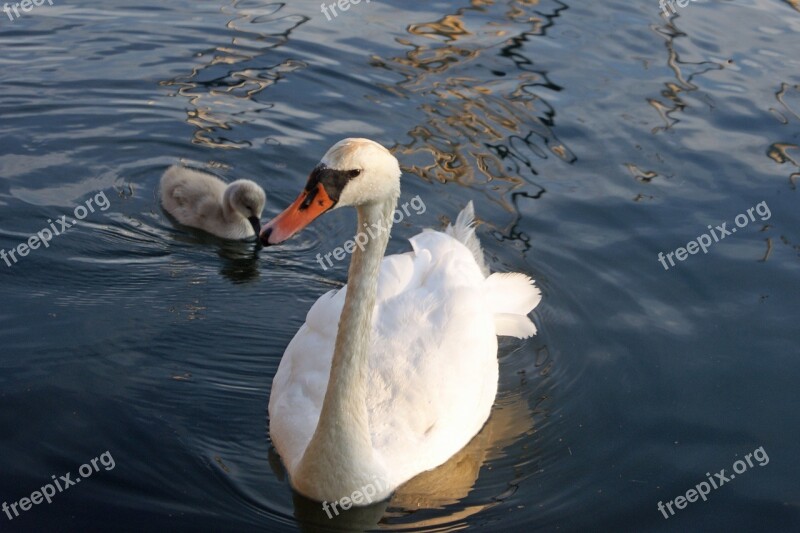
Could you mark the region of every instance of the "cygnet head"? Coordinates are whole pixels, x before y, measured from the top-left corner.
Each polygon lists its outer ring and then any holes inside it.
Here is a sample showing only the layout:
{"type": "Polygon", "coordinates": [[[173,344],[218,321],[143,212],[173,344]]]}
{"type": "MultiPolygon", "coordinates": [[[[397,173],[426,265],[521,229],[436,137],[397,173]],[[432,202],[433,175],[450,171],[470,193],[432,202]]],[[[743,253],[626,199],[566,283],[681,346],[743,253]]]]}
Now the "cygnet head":
{"type": "Polygon", "coordinates": [[[265,246],[278,244],[288,239],[327,211],[344,206],[358,206],[385,202],[399,197],[401,171],[397,159],[383,146],[371,140],[362,138],[347,138],[332,146],[311,173],[304,189],[296,201],[261,229],[260,238],[265,246]]]}
{"type": "Polygon", "coordinates": [[[260,233],[261,220],[261,216],[266,203],[266,196],[262,188],[254,182],[249,180],[237,180],[228,185],[225,191],[223,199],[225,207],[228,212],[236,212],[248,219],[254,229],[256,235],[260,233]]]}

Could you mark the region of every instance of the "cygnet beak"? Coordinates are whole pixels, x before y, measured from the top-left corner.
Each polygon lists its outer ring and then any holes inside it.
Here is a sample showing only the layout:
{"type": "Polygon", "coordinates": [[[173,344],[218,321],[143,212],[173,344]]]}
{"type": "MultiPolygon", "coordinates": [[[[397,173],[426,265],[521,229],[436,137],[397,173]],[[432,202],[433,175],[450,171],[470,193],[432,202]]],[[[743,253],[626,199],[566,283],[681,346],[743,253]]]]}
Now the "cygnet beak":
{"type": "Polygon", "coordinates": [[[260,220],[257,216],[252,216],[248,218],[248,220],[251,224],[254,230],[256,237],[258,238],[261,228],[260,220]]]}

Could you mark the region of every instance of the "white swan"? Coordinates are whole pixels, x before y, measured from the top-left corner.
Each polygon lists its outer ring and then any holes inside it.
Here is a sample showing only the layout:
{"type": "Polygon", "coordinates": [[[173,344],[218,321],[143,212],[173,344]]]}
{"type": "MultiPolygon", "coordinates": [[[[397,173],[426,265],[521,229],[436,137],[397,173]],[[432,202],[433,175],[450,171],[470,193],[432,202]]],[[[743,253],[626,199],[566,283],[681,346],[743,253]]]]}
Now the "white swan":
{"type": "Polygon", "coordinates": [[[259,185],[249,180],[238,180],[228,184],[211,174],[176,165],[169,168],[161,178],[160,187],[162,205],[177,221],[184,225],[198,228],[222,238],[240,240],[254,237],[260,232],[260,220],[266,201],[266,195],[259,185]]]}
{"type": "Polygon", "coordinates": [[[269,409],[271,438],[286,467],[293,487],[302,494],[318,501],[334,502],[346,496],[357,506],[388,498],[400,484],[445,462],[475,436],[487,420],[496,395],[498,379],[497,335],[531,337],[537,330],[527,315],[540,302],[540,292],[524,274],[488,274],[474,228],[471,202],[445,232],[425,231],[411,238],[412,252],[383,258],[400,189],[398,161],[383,146],[366,139],[345,139],[332,147],[311,174],[304,191],[293,204],[262,228],[261,241],[266,245],[281,243],[327,210],[343,206],[357,207],[359,232],[372,232],[365,248],[353,250],[347,286],[319,298],[284,353],[272,385],[269,409]]]}

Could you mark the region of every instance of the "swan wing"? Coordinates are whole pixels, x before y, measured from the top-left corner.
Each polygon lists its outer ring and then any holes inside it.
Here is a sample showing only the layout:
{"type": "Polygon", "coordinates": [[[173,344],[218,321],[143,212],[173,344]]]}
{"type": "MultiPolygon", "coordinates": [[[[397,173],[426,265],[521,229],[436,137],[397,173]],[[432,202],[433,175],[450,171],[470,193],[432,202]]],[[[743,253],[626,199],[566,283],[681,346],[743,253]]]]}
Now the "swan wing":
{"type": "Polygon", "coordinates": [[[415,259],[406,276],[410,281],[402,291],[379,303],[371,341],[370,389],[368,407],[374,451],[388,467],[390,486],[397,486],[419,473],[440,465],[470,441],[488,418],[496,394],[498,377],[497,342],[493,315],[485,300],[483,274],[471,251],[455,238],[444,233],[427,231],[411,239],[415,259]]]}
{"type": "MultiPolygon", "coordinates": [[[[370,388],[368,401],[374,448],[392,468],[393,474],[403,478],[441,464],[475,435],[487,417],[495,396],[497,379],[496,340],[492,316],[482,303],[481,285],[484,279],[468,249],[444,233],[426,232],[412,239],[414,252],[384,257],[380,273],[370,352],[370,388]]],[[[287,347],[273,381],[269,407],[271,437],[290,474],[302,457],[317,425],[328,381],[338,324],[347,287],[322,295],[310,309],[303,325],[287,347]]]]}
{"type": "MultiPolygon", "coordinates": [[[[389,486],[398,486],[419,473],[439,466],[469,442],[487,420],[496,395],[498,378],[497,334],[530,337],[537,329],[527,316],[541,297],[528,276],[495,274],[487,277],[477,255],[482,250],[461,240],[475,237],[461,228],[460,233],[424,231],[411,239],[412,252],[384,257],[380,271],[370,347],[369,388],[367,401],[373,450],[387,467],[389,486]]],[[[311,308],[303,325],[287,347],[272,385],[269,408],[271,438],[291,474],[302,457],[316,427],[327,387],[339,320],[344,303],[347,287],[324,294],[311,308]]]]}

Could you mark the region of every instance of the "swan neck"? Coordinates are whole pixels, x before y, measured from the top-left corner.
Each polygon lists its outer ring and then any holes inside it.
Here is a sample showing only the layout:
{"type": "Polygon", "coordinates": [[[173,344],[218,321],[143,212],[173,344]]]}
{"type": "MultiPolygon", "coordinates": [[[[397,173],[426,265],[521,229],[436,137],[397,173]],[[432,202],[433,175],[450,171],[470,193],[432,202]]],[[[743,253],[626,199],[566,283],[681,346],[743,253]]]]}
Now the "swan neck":
{"type": "MultiPolygon", "coordinates": [[[[369,355],[373,312],[375,305],[380,266],[389,240],[392,221],[397,200],[395,196],[383,203],[358,206],[358,233],[370,236],[364,248],[355,247],[349,270],[346,298],[339,323],[328,385],[316,430],[298,466],[298,477],[338,486],[344,496],[370,482],[371,476],[383,477],[382,468],[374,459],[367,410],[369,355]]],[[[301,484],[304,479],[294,479],[301,484]]]]}
{"type": "MultiPolygon", "coordinates": [[[[391,208],[387,216],[386,210],[382,204],[358,207],[358,233],[366,234],[367,228],[372,230],[374,238],[369,238],[363,250],[356,246],[349,267],[347,293],[339,326],[335,347],[332,367],[337,369],[350,360],[357,361],[360,368],[366,370],[372,317],[375,304],[379,271],[388,243],[392,223],[391,208]]],[[[345,375],[337,373],[336,379],[346,379],[345,375]]]]}

